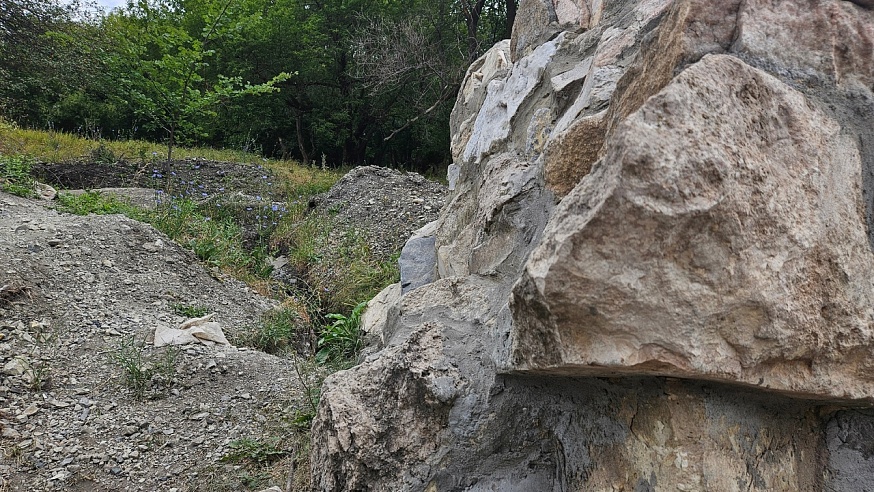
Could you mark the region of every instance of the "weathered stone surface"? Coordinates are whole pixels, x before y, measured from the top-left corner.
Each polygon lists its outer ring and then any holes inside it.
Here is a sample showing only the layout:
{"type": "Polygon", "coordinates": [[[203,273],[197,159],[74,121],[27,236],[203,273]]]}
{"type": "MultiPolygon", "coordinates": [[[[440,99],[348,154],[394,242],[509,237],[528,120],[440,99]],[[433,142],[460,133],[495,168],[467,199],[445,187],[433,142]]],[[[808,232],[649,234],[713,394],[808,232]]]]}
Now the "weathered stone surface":
{"type": "Polygon", "coordinates": [[[552,0],[528,0],[520,2],[514,24],[509,49],[512,56],[510,60],[514,63],[528,55],[537,47],[559,32],[558,21],[552,0]]]}
{"type": "Polygon", "coordinates": [[[361,318],[361,329],[366,335],[375,337],[378,344],[381,345],[385,343],[385,335],[382,330],[384,329],[388,320],[391,315],[390,309],[399,301],[402,295],[402,291],[400,283],[396,283],[384,289],[372,299],[368,303],[365,311],[361,318]]]}
{"type": "Polygon", "coordinates": [[[838,412],[828,421],[826,429],[826,437],[829,450],[829,468],[833,475],[830,481],[831,490],[846,492],[874,489],[874,439],[874,414],[870,411],[847,410],[838,412]]]}
{"type": "Polygon", "coordinates": [[[326,383],[314,429],[313,475],[319,490],[453,491],[682,490],[771,491],[868,490],[874,482],[870,445],[874,437],[872,350],[874,346],[874,255],[874,96],[872,92],[872,10],[851,2],[656,0],[624,1],[522,0],[511,43],[498,44],[469,69],[451,118],[453,195],[437,221],[437,280],[401,295],[388,292],[368,330],[382,335],[384,349],[326,383]]]}
{"type": "MultiPolygon", "coordinates": [[[[503,41],[498,43],[469,67],[461,86],[450,120],[451,127],[456,129],[451,136],[451,149],[454,160],[458,162],[470,139],[474,122],[486,96],[485,89],[493,79],[504,77],[510,65],[509,41],[503,41]]],[[[450,188],[454,188],[454,183],[450,182],[450,188]]]]}
{"type": "Polygon", "coordinates": [[[404,293],[432,282],[435,278],[436,268],[436,257],[435,238],[437,221],[428,224],[414,233],[412,237],[408,239],[402,250],[398,261],[400,271],[402,292],[404,293]]]}
{"type": "Polygon", "coordinates": [[[515,295],[516,331],[513,362],[520,368],[533,370],[560,369],[579,374],[611,371],[664,374],[693,378],[722,379],[817,396],[848,398],[874,398],[869,359],[874,361],[874,331],[868,326],[874,315],[874,260],[866,235],[858,148],[835,121],[813,107],[802,94],[731,56],[713,55],[687,69],[617,129],[601,166],[558,207],[515,295]]]}
{"type": "Polygon", "coordinates": [[[423,490],[439,466],[444,455],[441,446],[454,440],[452,433],[460,431],[459,424],[474,426],[477,419],[471,419],[471,409],[481,409],[482,380],[488,379],[481,367],[484,359],[479,338],[482,328],[494,322],[483,318],[490,310],[494,284],[486,281],[457,279],[443,279],[410,292],[389,309],[396,315],[371,329],[387,334],[388,347],[353,369],[335,374],[325,382],[319,411],[313,431],[319,438],[319,446],[314,446],[314,486],[320,490],[423,490]],[[436,312],[440,313],[439,319],[422,323],[423,317],[436,312]],[[477,325],[481,330],[470,330],[477,325]]]}

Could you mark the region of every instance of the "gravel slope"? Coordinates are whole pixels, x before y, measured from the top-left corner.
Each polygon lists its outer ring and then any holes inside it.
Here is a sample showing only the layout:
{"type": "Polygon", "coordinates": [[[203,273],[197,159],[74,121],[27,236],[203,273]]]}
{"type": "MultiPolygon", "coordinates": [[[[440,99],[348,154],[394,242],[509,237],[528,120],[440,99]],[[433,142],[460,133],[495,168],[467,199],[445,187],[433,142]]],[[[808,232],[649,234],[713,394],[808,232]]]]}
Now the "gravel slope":
{"type": "MultiPolygon", "coordinates": [[[[254,323],[273,304],[237,281],[219,278],[199,265],[193,256],[147,225],[119,216],[73,216],[49,210],[44,203],[0,193],[0,432],[0,446],[5,456],[0,462],[0,490],[24,491],[63,490],[75,491],[244,490],[232,481],[236,469],[218,461],[235,438],[268,436],[301,396],[290,361],[250,350],[200,346],[183,348],[177,359],[174,385],[153,399],[136,400],[124,383],[124,371],[111,360],[123,340],[147,338],[159,324],[174,326],[185,319],[173,313],[172,304],[210,305],[228,337],[254,323]]],[[[145,348],[144,355],[159,355],[162,349],[145,348]]],[[[277,477],[274,484],[284,486],[285,477],[277,477]]]]}

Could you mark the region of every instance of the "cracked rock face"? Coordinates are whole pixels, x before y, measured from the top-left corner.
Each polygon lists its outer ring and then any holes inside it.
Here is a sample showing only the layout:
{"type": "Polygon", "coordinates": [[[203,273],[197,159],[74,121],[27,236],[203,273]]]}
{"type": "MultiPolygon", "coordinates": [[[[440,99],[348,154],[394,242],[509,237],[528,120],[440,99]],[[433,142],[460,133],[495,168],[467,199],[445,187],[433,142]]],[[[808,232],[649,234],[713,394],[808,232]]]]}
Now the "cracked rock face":
{"type": "Polygon", "coordinates": [[[435,226],[435,282],[380,297],[379,312],[367,326],[385,345],[357,367],[333,376],[326,384],[314,428],[313,480],[319,490],[531,491],[604,490],[866,490],[874,483],[869,443],[874,439],[874,362],[874,212],[874,12],[866,1],[522,0],[511,42],[501,42],[470,67],[452,116],[453,194],[435,226]]]}

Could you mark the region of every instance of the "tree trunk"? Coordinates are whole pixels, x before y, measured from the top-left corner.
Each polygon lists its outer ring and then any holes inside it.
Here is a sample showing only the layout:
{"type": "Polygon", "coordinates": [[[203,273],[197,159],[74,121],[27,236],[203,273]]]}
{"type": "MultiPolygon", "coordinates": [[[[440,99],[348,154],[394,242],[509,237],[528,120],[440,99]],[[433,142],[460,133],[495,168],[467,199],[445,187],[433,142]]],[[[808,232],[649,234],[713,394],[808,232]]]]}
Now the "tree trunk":
{"type": "Polygon", "coordinates": [[[310,158],[308,153],[305,147],[305,143],[303,138],[302,129],[302,117],[300,112],[296,110],[295,114],[296,130],[296,135],[299,148],[301,153],[302,163],[306,166],[310,164],[310,158]]]}
{"type": "Polygon", "coordinates": [[[506,29],[505,38],[509,39],[512,34],[512,30],[515,20],[517,9],[517,0],[506,0],[506,29]]]}
{"type": "Polygon", "coordinates": [[[172,157],[173,148],[175,143],[175,123],[171,123],[169,130],[167,161],[171,161],[172,157]]]}
{"type": "Polygon", "coordinates": [[[462,5],[462,9],[465,19],[467,29],[468,53],[468,62],[471,63],[476,59],[479,49],[479,43],[477,37],[477,32],[479,23],[485,0],[477,0],[475,4],[471,4],[470,0],[463,0],[462,5]]]}

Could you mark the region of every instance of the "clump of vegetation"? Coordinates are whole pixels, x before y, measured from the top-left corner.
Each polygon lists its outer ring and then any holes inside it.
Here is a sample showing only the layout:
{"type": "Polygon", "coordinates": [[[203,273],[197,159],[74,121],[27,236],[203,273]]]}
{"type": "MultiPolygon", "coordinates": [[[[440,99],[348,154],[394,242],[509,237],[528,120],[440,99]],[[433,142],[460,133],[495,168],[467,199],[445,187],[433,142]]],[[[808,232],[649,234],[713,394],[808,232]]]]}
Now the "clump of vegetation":
{"type": "Polygon", "coordinates": [[[59,193],[57,197],[58,205],[56,208],[61,211],[78,215],[99,214],[124,214],[136,218],[140,218],[144,212],[140,209],[132,205],[128,202],[111,195],[104,195],[97,191],[86,191],[80,194],[59,193]]]}
{"type": "Polygon", "coordinates": [[[30,197],[35,196],[35,181],[31,175],[31,169],[34,163],[32,158],[24,155],[6,155],[0,154],[0,189],[6,192],[23,197],[30,197]]]}
{"type": "Polygon", "coordinates": [[[127,337],[121,340],[111,355],[111,360],[124,370],[125,383],[136,399],[143,399],[150,389],[159,395],[170,388],[174,382],[176,371],[176,361],[179,354],[179,349],[175,347],[167,347],[159,353],[150,356],[146,354],[145,342],[137,340],[133,337],[127,337]]]}
{"type": "Polygon", "coordinates": [[[346,229],[328,218],[317,214],[307,214],[304,207],[300,206],[290,211],[273,233],[272,240],[274,248],[285,251],[294,270],[307,280],[309,289],[320,296],[320,306],[323,311],[348,314],[351,306],[355,306],[362,299],[370,299],[386,286],[399,281],[398,253],[384,262],[373,255],[364,235],[352,227],[346,229]]]}
{"type": "Polygon", "coordinates": [[[303,355],[311,354],[310,343],[312,337],[309,319],[305,308],[297,303],[295,299],[289,298],[281,306],[263,314],[259,325],[238,336],[237,343],[253,347],[266,352],[276,354],[282,354],[290,351],[303,355]]]}
{"type": "Polygon", "coordinates": [[[238,463],[245,462],[261,465],[267,465],[279,459],[288,454],[288,452],[280,447],[278,439],[259,439],[243,438],[231,442],[228,446],[229,450],[223,458],[223,461],[234,462],[238,463]]]}
{"type": "Polygon", "coordinates": [[[192,305],[180,303],[176,303],[171,306],[175,314],[188,318],[199,318],[208,314],[211,310],[208,306],[196,305],[192,305]]]}
{"type": "MultiPolygon", "coordinates": [[[[125,139],[111,140],[101,139],[97,140],[91,139],[80,133],[51,130],[38,130],[23,128],[8,122],[0,117],[0,154],[7,156],[30,156],[29,160],[37,159],[43,162],[78,162],[86,159],[94,162],[111,163],[124,160],[149,164],[159,163],[166,159],[166,145],[143,140],[125,139]]],[[[265,161],[260,154],[238,149],[218,149],[206,147],[179,147],[174,150],[175,159],[202,159],[214,161],[264,165],[265,161]]],[[[328,189],[338,177],[335,171],[323,171],[295,166],[289,166],[287,161],[267,160],[266,164],[271,170],[288,169],[283,174],[291,184],[301,186],[300,190],[306,192],[307,186],[313,186],[319,189],[327,182],[328,189]]]]}
{"type": "Polygon", "coordinates": [[[24,376],[29,388],[33,391],[41,391],[49,388],[51,384],[51,369],[47,361],[43,360],[41,361],[34,361],[27,370],[24,376]]]}
{"type": "Polygon", "coordinates": [[[352,360],[357,355],[361,345],[361,316],[368,302],[361,302],[354,307],[348,316],[338,313],[330,314],[326,317],[334,322],[324,327],[318,342],[319,350],[315,359],[321,363],[342,363],[352,360]]]}
{"type": "Polygon", "coordinates": [[[102,164],[111,164],[116,162],[119,160],[117,155],[112,149],[108,147],[104,141],[100,139],[98,146],[92,149],[89,153],[89,161],[102,164]]]}

